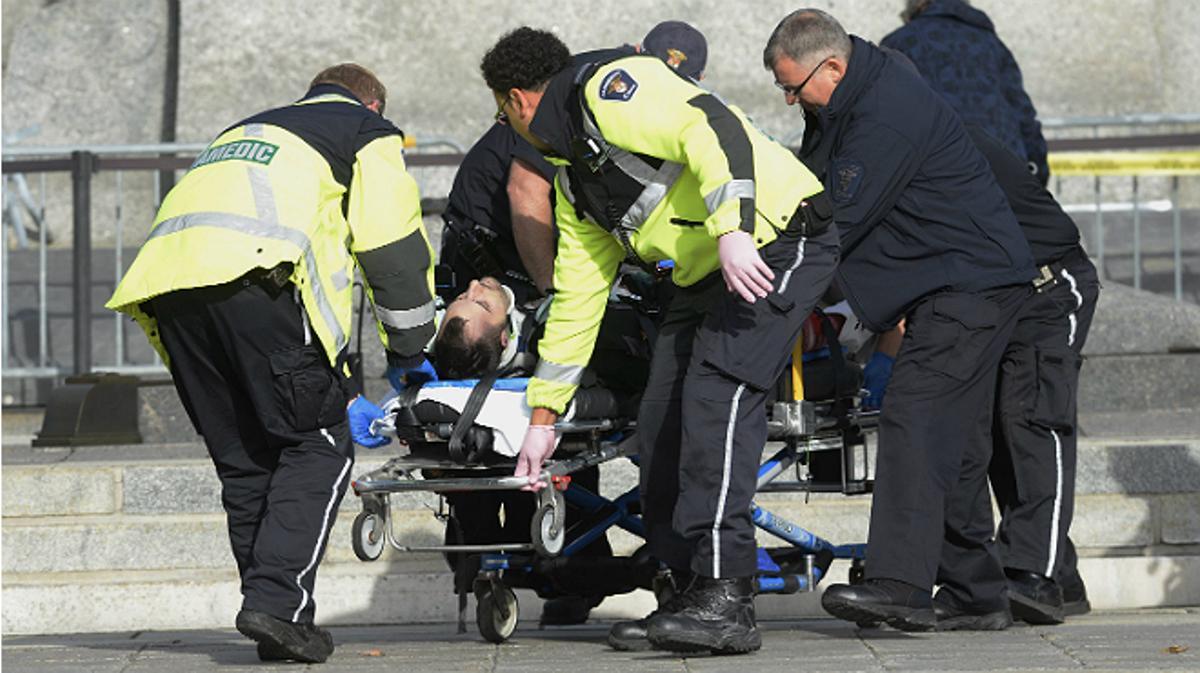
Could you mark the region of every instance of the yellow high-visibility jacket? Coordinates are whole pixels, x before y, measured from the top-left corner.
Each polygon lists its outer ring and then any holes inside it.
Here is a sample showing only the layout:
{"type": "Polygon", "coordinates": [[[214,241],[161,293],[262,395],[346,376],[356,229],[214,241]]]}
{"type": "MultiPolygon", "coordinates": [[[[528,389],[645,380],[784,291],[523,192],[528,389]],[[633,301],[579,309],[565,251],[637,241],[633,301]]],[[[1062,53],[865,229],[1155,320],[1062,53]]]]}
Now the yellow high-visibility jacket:
{"type": "Polygon", "coordinates": [[[162,293],[227,283],[256,268],[269,269],[287,261],[294,265],[291,277],[312,327],[333,366],[348,375],[343,358],[351,334],[354,267],[361,266],[389,360],[401,366],[417,362],[434,329],[433,276],[430,245],[421,218],[418,188],[404,166],[402,133],[384,118],[363,106],[348,90],[332,85],[317,85],[298,103],[257,114],[220,134],[164,199],[148,238],[106,306],[134,316],[166,362],[167,355],[160,342],[155,322],[141,304],[162,293]]]}
{"type": "Polygon", "coordinates": [[[623,56],[568,69],[551,79],[530,127],[531,133],[551,147],[550,161],[558,165],[555,211],[559,234],[554,276],[555,295],[539,350],[540,361],[527,391],[527,404],[562,412],[571,399],[591,355],[609,291],[621,262],[674,261],[673,279],[680,287],[694,284],[719,268],[716,237],[738,229],[751,233],[760,248],[772,242],[796,214],[801,201],[822,191],[822,184],[789,151],[755,128],[742,112],[682,77],[653,56],[623,56]]]}

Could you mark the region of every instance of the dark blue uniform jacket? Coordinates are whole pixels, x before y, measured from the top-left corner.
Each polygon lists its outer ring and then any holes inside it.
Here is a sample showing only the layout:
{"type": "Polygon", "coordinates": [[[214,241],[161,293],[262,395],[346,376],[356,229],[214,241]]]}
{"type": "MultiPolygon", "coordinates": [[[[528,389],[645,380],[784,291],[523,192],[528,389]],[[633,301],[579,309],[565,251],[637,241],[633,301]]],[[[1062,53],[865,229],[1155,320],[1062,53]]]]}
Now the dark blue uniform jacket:
{"type": "Polygon", "coordinates": [[[934,0],[910,22],[881,40],[881,46],[902,52],[911,59],[935,91],[942,95],[960,115],[966,124],[980,126],[1017,156],[1033,164],[1043,185],[1048,180],[1047,148],[1033,104],[1023,87],[1022,74],[1012,54],[999,38],[990,19],[981,11],[960,0],[934,0]]]}
{"type": "Polygon", "coordinates": [[[975,291],[1032,281],[1034,270],[1030,249],[984,157],[975,147],[955,112],[900,58],[854,36],[848,71],[820,113],[806,113],[806,129],[799,157],[821,178],[832,199],[842,247],[842,261],[836,274],[838,284],[865,325],[876,332],[890,328],[921,298],[940,290],[975,291]]]}

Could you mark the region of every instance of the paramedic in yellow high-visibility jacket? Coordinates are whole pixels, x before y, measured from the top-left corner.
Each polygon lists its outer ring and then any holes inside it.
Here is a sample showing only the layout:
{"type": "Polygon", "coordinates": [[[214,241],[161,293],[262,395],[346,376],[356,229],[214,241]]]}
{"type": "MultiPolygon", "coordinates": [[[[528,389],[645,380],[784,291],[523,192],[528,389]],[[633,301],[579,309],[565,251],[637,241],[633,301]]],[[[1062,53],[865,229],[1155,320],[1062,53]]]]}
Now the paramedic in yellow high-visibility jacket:
{"type": "Polygon", "coordinates": [[[306,95],[296,103],[255,115],[220,133],[163,201],[153,229],[107,306],[134,316],[166,361],[188,414],[206,443],[220,478],[233,554],[240,572],[243,601],[236,628],[259,643],[260,658],[322,662],[333,652],[332,637],[314,624],[314,575],[351,473],[354,452],[347,412],[374,415],[374,406],[350,390],[347,362],[355,268],[361,268],[389,359],[389,378],[396,381],[431,370],[422,353],[435,328],[430,247],[422,222],[417,186],[405,168],[402,133],[382,116],[386,90],[371,72],[356,64],[342,64],[318,73],[306,95]]]}
{"type": "Polygon", "coordinates": [[[638,418],[643,514],[650,551],[671,569],[681,593],[646,619],[617,623],[608,640],[618,650],[651,646],[678,651],[748,652],[761,647],[753,609],[753,578],[757,565],[750,505],[766,433],[766,393],[784,369],[803,322],[830,281],[838,255],[831,205],[817,179],[786,149],[756,130],[744,115],[654,58],[621,49],[571,56],[563,44],[549,32],[522,27],[502,37],[483,58],[482,71],[503,119],[556,165],[558,245],[553,281],[555,293],[539,354],[542,358],[526,393],[533,419],[520,452],[516,474],[528,477],[531,490],[546,486],[541,467],[556,445],[554,422],[567,408],[588,362],[613,279],[621,262],[645,265],[672,259],[677,292],[662,324],[638,418]]]}

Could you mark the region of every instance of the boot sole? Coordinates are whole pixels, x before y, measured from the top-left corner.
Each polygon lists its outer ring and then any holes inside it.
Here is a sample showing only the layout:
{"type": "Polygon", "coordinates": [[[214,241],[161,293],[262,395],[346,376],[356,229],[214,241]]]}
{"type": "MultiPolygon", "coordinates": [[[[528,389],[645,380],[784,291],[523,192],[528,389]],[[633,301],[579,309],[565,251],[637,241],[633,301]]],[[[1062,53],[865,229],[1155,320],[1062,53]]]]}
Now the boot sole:
{"type": "Polygon", "coordinates": [[[1013,619],[1008,612],[995,612],[979,615],[963,615],[937,620],[936,631],[998,631],[1005,630],[1012,625],[1013,619]]]}
{"type": "Polygon", "coordinates": [[[324,663],[331,652],[321,652],[324,648],[310,642],[297,639],[293,633],[282,628],[265,615],[239,613],[236,620],[236,628],[243,635],[257,642],[269,655],[309,663],[324,663]]]}
{"type": "Polygon", "coordinates": [[[1084,615],[1091,612],[1090,602],[1087,598],[1077,601],[1070,601],[1064,602],[1063,609],[1063,617],[1084,615]]]}
{"type": "Polygon", "coordinates": [[[650,651],[653,647],[647,638],[634,638],[628,639],[616,638],[610,634],[607,639],[609,646],[618,651],[635,652],[650,651]]]}
{"type": "Polygon", "coordinates": [[[743,654],[759,650],[761,646],[761,636],[756,630],[736,636],[722,635],[715,643],[709,634],[702,632],[675,632],[657,637],[650,635],[649,642],[656,649],[665,650],[680,653],[691,653],[710,652],[714,654],[743,654]]]}
{"type": "Polygon", "coordinates": [[[935,630],[937,622],[932,608],[923,609],[893,606],[864,605],[831,597],[828,593],[822,597],[822,606],[827,612],[835,617],[858,624],[870,624],[885,623],[892,627],[902,631],[915,632],[935,630]]]}
{"type": "Polygon", "coordinates": [[[1013,618],[1035,625],[1051,625],[1064,623],[1064,606],[1055,606],[1039,602],[1015,591],[1009,591],[1008,594],[1013,618]]]}

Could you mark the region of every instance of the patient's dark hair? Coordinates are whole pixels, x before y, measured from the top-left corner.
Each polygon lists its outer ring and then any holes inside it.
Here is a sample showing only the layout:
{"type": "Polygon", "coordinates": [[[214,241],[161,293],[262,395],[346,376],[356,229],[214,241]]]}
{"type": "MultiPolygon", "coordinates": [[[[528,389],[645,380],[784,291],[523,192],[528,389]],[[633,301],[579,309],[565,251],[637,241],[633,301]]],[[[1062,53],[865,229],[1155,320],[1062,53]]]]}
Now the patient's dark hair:
{"type": "Polygon", "coordinates": [[[434,353],[439,379],[464,379],[479,378],[499,368],[503,350],[499,338],[485,336],[474,342],[469,341],[466,332],[466,320],[460,317],[455,317],[446,322],[434,342],[434,353]]]}

